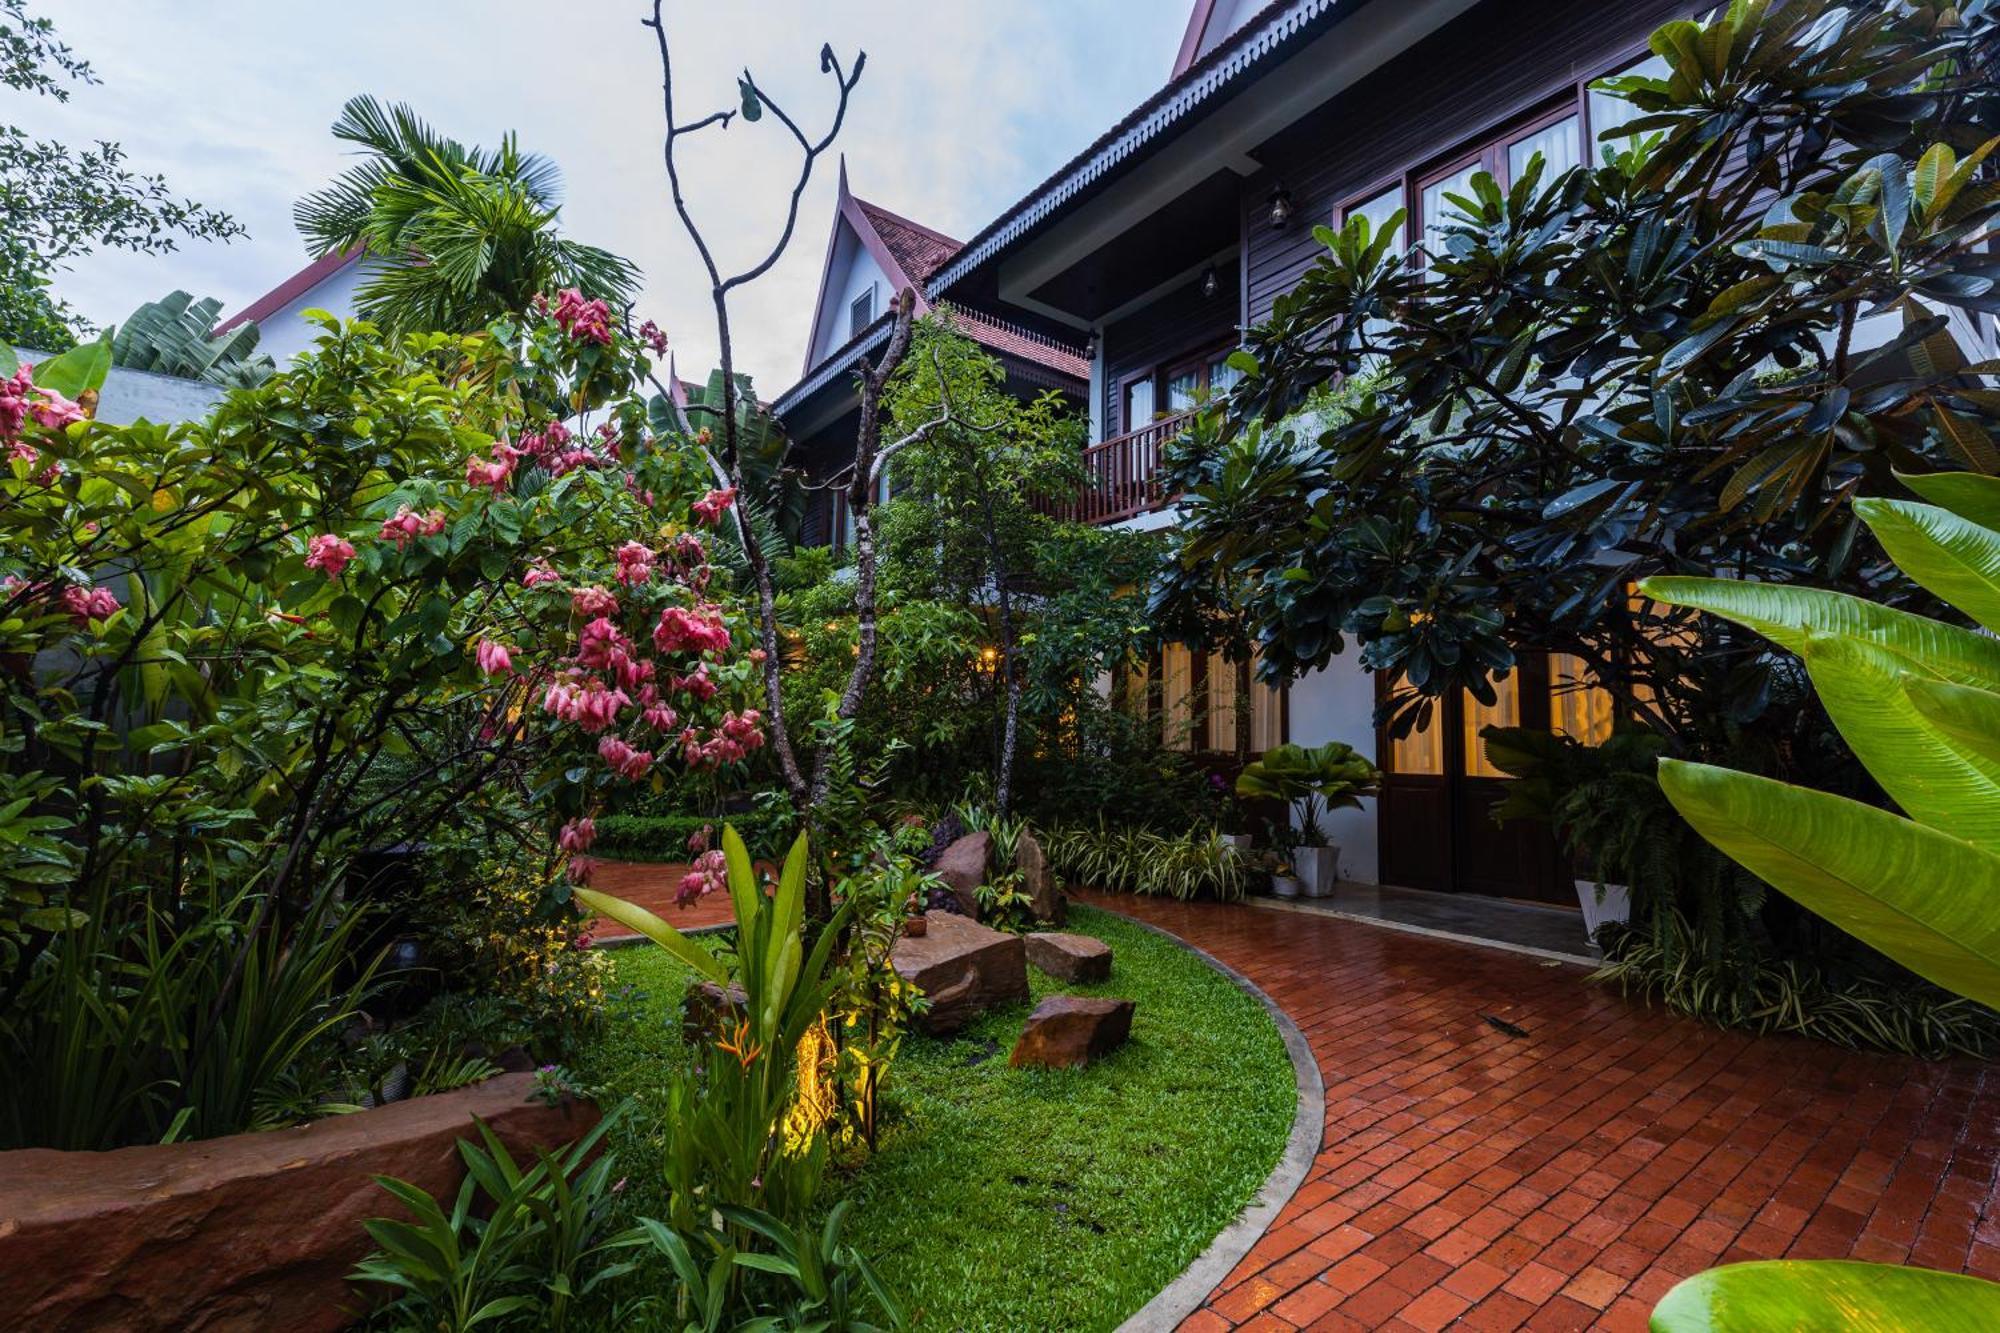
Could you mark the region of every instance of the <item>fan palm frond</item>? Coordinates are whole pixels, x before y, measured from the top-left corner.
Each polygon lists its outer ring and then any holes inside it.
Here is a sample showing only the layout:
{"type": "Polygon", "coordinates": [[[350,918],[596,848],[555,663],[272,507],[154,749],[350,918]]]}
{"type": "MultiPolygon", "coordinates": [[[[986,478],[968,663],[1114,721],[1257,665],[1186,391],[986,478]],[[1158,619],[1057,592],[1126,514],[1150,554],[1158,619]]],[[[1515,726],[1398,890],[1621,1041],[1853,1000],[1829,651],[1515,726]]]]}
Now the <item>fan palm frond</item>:
{"type": "Polygon", "coordinates": [[[371,96],[350,99],[332,129],[336,138],[359,147],[366,156],[325,188],[298,201],[294,218],[315,257],[363,246],[374,259],[356,296],[361,313],[393,333],[427,330],[470,330],[524,309],[534,295],[572,287],[623,306],[629,304],[641,281],[637,266],[604,250],[557,235],[562,175],[552,159],[521,150],[512,131],[490,152],[441,135],[405,104],[386,105],[371,96]]]}

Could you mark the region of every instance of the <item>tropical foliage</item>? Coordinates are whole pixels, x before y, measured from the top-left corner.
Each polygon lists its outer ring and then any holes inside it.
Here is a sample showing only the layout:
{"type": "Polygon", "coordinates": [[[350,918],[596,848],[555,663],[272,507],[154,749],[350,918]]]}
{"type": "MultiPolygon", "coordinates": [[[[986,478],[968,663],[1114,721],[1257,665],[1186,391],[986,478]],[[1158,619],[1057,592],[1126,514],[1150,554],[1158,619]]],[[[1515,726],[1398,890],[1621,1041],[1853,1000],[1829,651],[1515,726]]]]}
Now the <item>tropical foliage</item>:
{"type": "MultiPolygon", "coordinates": [[[[2000,1002],[2000,799],[2000,653],[1985,634],[1836,593],[1716,580],[1656,579],[1646,584],[1648,595],[1710,612],[1757,631],[1799,657],[1847,744],[1908,818],[1863,802],[1707,765],[1665,760],[1661,783],[1677,808],[1703,836],[1782,892],[1940,986],[1992,1007],[2000,1002]]],[[[1941,504],[1875,499],[1857,501],[1854,508],[1904,571],[1987,629],[2000,624],[2000,534],[1978,520],[2000,521],[2000,480],[1963,475],[1909,478],[1912,487],[1941,504]]]]}
{"type": "Polygon", "coordinates": [[[1117,826],[1101,823],[1052,827],[1043,837],[1051,867],[1071,885],[1188,900],[1204,895],[1222,901],[1240,901],[1248,887],[1250,868],[1239,852],[1213,828],[1166,835],[1141,826],[1117,826]]]}
{"type": "Polygon", "coordinates": [[[548,316],[478,334],[386,337],[367,323],[327,324],[319,347],[259,387],[230,392],[209,421],[113,428],[90,420],[86,404],[111,360],[104,340],[0,380],[0,553],[0,834],[9,846],[0,911],[0,1048],[19,1075],[0,1096],[3,1141],[89,1147],[243,1128],[282,1070],[245,1050],[288,1051],[340,1026],[356,995],[325,980],[350,969],[337,953],[346,867],[360,848],[421,841],[440,824],[482,828],[538,868],[543,915],[569,913],[569,880],[586,880],[601,794],[665,767],[715,768],[739,761],[763,739],[757,711],[737,708],[753,664],[734,656],[730,616],[704,593],[711,576],[695,514],[709,476],[678,438],[649,433],[637,384],[644,354],[624,338],[593,334],[609,312],[570,291],[548,316]],[[225,1076],[246,1085],[210,1096],[225,1076]]]}
{"type": "Polygon", "coordinates": [[[112,365],[228,386],[252,386],[275,373],[276,367],[270,356],[254,354],[260,332],[255,324],[246,322],[226,334],[214,333],[222,302],[212,297],[196,301],[185,291],[175,291],[163,299],[141,305],[116,328],[111,347],[112,365]]]}
{"type": "MultiPolygon", "coordinates": [[[[1164,633],[1247,649],[1281,679],[1323,665],[1344,649],[1389,681],[1383,718],[1396,735],[1432,723],[1440,699],[1488,701],[1522,654],[1567,654],[1627,726],[1653,733],[1663,750],[1865,798],[1869,785],[1804,680],[1782,656],[1743,652],[1720,624],[1635,594],[1647,576],[1730,576],[1846,592],[1923,613],[1937,603],[1896,572],[1849,500],[1894,493],[1894,472],[2000,469],[1991,365],[1970,360],[1966,332],[2000,306],[1988,236],[2000,211],[1990,163],[2000,112],[1990,7],[1743,2],[1699,22],[1671,22],[1652,36],[1658,67],[1608,82],[1636,111],[1584,165],[1556,174],[1531,164],[1504,188],[1484,173],[1409,245],[1403,218],[1321,232],[1326,253],[1248,338],[1236,392],[1177,449],[1168,486],[1187,490],[1175,557],[1155,596],[1164,633]]],[[[1715,1016],[1754,1009],[1739,983],[1760,966],[1815,960],[1831,988],[1897,973],[1706,852],[1670,876],[1635,885],[1634,933],[1665,968],[1699,970],[1715,1016]]],[[[1582,837],[1616,836],[1656,867],[1676,840],[1659,797],[1637,794],[1582,837]]],[[[1608,864],[1621,849],[1585,844],[1586,859],[1608,864]]],[[[1585,778],[1588,765],[1564,761],[1545,770],[1585,778]]]]}
{"type": "Polygon", "coordinates": [[[1334,810],[1359,807],[1363,798],[1375,794],[1381,777],[1375,766],[1344,742],[1332,741],[1310,748],[1288,743],[1273,748],[1241,771],[1235,785],[1237,796],[1248,799],[1267,799],[1285,802],[1295,807],[1297,833],[1305,846],[1325,846],[1327,838],[1323,817],[1334,810]]]}
{"type": "Polygon", "coordinates": [[[420,331],[472,332],[501,317],[522,315],[536,295],[571,288],[623,310],[637,294],[639,271],[621,256],[558,235],[560,172],[551,159],[520,150],[510,132],[496,151],[467,146],[438,133],[407,106],[360,95],[347,102],[331,130],[337,139],[355,146],[364,160],[295,205],[294,218],[314,258],[361,249],[369,255],[355,300],[361,314],[393,334],[420,331]]]}

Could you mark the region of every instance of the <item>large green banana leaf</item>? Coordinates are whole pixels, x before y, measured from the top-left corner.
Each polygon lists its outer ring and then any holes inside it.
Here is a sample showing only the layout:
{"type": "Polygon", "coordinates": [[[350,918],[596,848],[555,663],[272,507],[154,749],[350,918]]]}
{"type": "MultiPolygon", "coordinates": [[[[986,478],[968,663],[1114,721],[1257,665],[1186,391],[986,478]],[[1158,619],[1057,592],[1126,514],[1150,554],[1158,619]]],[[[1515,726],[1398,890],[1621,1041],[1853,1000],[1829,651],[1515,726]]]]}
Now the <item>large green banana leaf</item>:
{"type": "Polygon", "coordinates": [[[1942,472],[1933,474],[1913,475],[1897,474],[1900,481],[1928,502],[1988,529],[2000,530],[2000,478],[1962,472],[1942,472]]]}
{"type": "Polygon", "coordinates": [[[2000,1007],[2000,859],[1952,836],[1853,800],[1717,767],[1668,760],[1660,766],[1661,785],[1677,809],[1707,840],[1800,904],[1940,986],[1988,1005],[2000,1007]]]}
{"type": "Polygon", "coordinates": [[[1928,725],[1966,751],[2000,766],[2000,693],[1906,675],[1901,682],[1902,693],[1928,725]]]}
{"type": "Polygon", "coordinates": [[[1654,1333],[1769,1333],[1779,1330],[1819,1333],[1985,1333],[2000,1328],[2000,1285],[1964,1275],[1857,1261],[1764,1261],[1726,1265],[1692,1276],[1672,1288],[1655,1308],[1649,1324],[1654,1333]]]}
{"type": "Polygon", "coordinates": [[[663,947],[678,960],[708,979],[725,985],[730,974],[720,960],[655,914],[637,905],[598,891],[579,888],[573,892],[577,900],[597,914],[618,922],[644,935],[663,947]]]}
{"type": "Polygon", "coordinates": [[[1859,638],[1876,644],[1904,661],[1907,671],[2000,692],[2000,641],[1965,629],[1842,594],[1813,589],[1721,579],[1664,576],[1644,580],[1639,590],[1650,599],[1704,610],[1752,629],[1795,653],[1803,651],[1808,633],[1859,638]]]}
{"type": "Polygon", "coordinates": [[[1808,632],[1802,654],[1814,685],[1831,718],[1857,757],[1888,793],[1913,819],[1948,832],[1984,851],[2000,854],[2000,761],[1967,747],[1959,738],[1932,725],[1903,688],[1903,681],[1917,679],[1904,669],[1903,660],[1866,639],[1828,637],[1808,632]]]}
{"type": "Polygon", "coordinates": [[[1942,508],[1905,501],[1858,498],[1852,505],[1901,570],[1917,582],[1989,630],[2000,629],[2000,534],[1942,508]]]}

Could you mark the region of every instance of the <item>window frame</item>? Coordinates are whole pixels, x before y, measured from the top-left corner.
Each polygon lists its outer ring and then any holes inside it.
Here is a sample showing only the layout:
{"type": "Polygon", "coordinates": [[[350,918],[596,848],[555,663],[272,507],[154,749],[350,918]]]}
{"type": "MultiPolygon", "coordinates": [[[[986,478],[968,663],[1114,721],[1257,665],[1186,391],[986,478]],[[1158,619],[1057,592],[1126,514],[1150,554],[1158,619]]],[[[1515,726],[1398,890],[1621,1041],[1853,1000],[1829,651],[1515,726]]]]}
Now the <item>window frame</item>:
{"type": "Polygon", "coordinates": [[[1507,113],[1484,128],[1438,152],[1412,162],[1400,170],[1376,177],[1361,188],[1337,198],[1330,212],[1332,226],[1338,232],[1357,208],[1394,189],[1400,189],[1404,213],[1404,250],[1406,254],[1423,245],[1426,227],[1422,200],[1424,190],[1474,163],[1491,173],[1504,191],[1512,186],[1507,148],[1522,138],[1548,128],[1573,115],[1577,122],[1579,163],[1592,167],[1600,161],[1590,110],[1590,85],[1644,63],[1651,53],[1647,46],[1634,46],[1596,73],[1568,82],[1519,111],[1507,113]]]}
{"type": "Polygon", "coordinates": [[[865,290],[850,300],[848,313],[849,321],[847,341],[856,337],[877,319],[876,301],[878,284],[871,282],[865,290]],[[866,319],[856,320],[856,312],[863,302],[867,303],[866,319]]]}
{"type": "Polygon", "coordinates": [[[1240,337],[1232,336],[1219,340],[1209,340],[1152,363],[1147,367],[1119,376],[1116,381],[1117,401],[1120,429],[1111,439],[1127,436],[1163,420],[1178,416],[1188,409],[1174,411],[1168,407],[1168,385],[1176,373],[1197,367],[1204,373],[1205,387],[1212,391],[1214,370],[1242,346],[1240,337]],[[1129,396],[1131,385],[1146,381],[1152,385],[1154,398],[1153,420],[1136,424],[1129,419],[1129,396]]]}

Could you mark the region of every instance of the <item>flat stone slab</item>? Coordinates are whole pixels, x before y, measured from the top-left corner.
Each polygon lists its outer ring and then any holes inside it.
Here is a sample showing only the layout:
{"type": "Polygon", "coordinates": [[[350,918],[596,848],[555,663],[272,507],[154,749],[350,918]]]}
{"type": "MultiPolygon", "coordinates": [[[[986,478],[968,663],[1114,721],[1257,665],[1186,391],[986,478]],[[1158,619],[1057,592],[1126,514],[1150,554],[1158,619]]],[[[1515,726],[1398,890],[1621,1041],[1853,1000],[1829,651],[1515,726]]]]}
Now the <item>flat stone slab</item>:
{"type": "Polygon", "coordinates": [[[1024,937],[1028,963],[1053,978],[1075,984],[1100,982],[1110,978],[1114,954],[1110,946],[1092,937],[1067,932],[1035,932],[1024,937]]]}
{"type": "Polygon", "coordinates": [[[980,1014],[999,1006],[1029,999],[1025,948],[1021,938],[982,925],[970,918],[945,911],[926,911],[927,933],[921,937],[901,936],[894,947],[891,962],[900,977],[930,998],[930,1009],[916,1020],[919,1030],[935,1035],[956,1032],[980,1014]]]}
{"type": "Polygon", "coordinates": [[[1127,1042],[1136,1005],[1134,1000],[1056,995],[1043,1000],[1030,1017],[1010,1057],[1010,1065],[1058,1068],[1083,1067],[1127,1042]]]}
{"type": "Polygon", "coordinates": [[[580,1138],[599,1118],[588,1102],[549,1106],[531,1098],[534,1075],[506,1074],[462,1090],[410,1099],[285,1130],[95,1152],[34,1149],[0,1152],[0,1327],[50,1333],[156,1333],[160,1330],[200,1330],[204,1333],[331,1333],[349,1327],[381,1291],[350,1286],[347,1275],[374,1246],[362,1223],[374,1217],[404,1217],[404,1210],[370,1178],[378,1173],[401,1178],[449,1203],[465,1174],[456,1140],[478,1137],[474,1117],[488,1124],[518,1158],[580,1138]]]}

